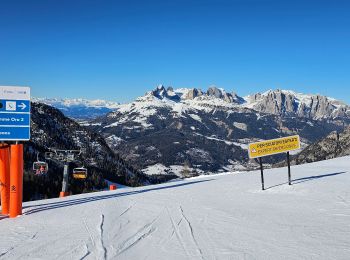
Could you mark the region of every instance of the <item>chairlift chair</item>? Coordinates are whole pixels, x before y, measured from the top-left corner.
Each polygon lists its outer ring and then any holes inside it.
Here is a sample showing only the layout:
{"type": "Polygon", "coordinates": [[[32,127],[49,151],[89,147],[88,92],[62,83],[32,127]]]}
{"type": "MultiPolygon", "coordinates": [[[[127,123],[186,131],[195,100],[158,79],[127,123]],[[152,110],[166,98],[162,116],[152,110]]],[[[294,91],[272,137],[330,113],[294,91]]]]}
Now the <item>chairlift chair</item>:
{"type": "Polygon", "coordinates": [[[55,154],[54,152],[45,152],[45,156],[44,154],[46,160],[49,160],[54,158],[55,154]]]}
{"type": "Polygon", "coordinates": [[[40,161],[38,161],[33,163],[33,170],[36,175],[45,175],[48,171],[48,163],[46,162],[40,161]]]}
{"type": "Polygon", "coordinates": [[[86,179],[87,177],[87,169],[83,167],[77,167],[79,168],[74,168],[73,171],[73,178],[76,179],[86,179]]]}
{"type": "Polygon", "coordinates": [[[67,155],[67,160],[70,161],[74,161],[75,157],[73,153],[67,155]]]}
{"type": "Polygon", "coordinates": [[[59,153],[58,156],[58,160],[62,161],[62,159],[63,161],[65,157],[63,153],[59,153]]]}

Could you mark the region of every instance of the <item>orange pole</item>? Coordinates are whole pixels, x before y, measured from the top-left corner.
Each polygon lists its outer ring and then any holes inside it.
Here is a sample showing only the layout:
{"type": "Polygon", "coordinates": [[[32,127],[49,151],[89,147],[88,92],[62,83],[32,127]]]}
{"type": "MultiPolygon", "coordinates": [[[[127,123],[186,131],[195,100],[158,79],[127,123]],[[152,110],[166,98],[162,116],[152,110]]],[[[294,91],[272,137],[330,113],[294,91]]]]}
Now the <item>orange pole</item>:
{"type": "Polygon", "coordinates": [[[65,197],[70,195],[70,192],[67,192],[61,191],[59,196],[60,198],[65,197]]]}
{"type": "Polygon", "coordinates": [[[23,144],[14,144],[16,145],[11,145],[10,150],[11,157],[10,158],[10,211],[10,219],[22,214],[22,209],[23,187],[23,144]]]}
{"type": "Polygon", "coordinates": [[[116,190],[117,188],[117,186],[112,184],[110,186],[110,190],[116,190]]]}
{"type": "Polygon", "coordinates": [[[9,154],[9,148],[6,143],[6,145],[2,145],[0,148],[0,184],[1,198],[2,214],[7,215],[9,214],[10,194],[10,170],[9,165],[10,167],[9,154]]]}

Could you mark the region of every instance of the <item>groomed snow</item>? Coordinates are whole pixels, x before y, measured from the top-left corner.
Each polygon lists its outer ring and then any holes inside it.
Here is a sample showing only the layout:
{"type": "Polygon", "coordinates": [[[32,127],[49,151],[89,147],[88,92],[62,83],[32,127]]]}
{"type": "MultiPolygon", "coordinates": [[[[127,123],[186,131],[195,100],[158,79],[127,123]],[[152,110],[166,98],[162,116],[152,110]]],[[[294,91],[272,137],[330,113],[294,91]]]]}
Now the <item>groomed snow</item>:
{"type": "Polygon", "coordinates": [[[350,249],[350,156],[312,164],[292,167],[293,186],[289,186],[285,183],[287,179],[286,168],[266,170],[265,175],[266,191],[260,190],[260,173],[256,171],[247,173],[225,174],[195,178],[159,185],[136,188],[125,188],[115,191],[109,191],[73,196],[67,198],[38,201],[24,204],[24,215],[17,218],[0,220],[0,259],[7,259],[175,259],[349,259],[350,249]]]}

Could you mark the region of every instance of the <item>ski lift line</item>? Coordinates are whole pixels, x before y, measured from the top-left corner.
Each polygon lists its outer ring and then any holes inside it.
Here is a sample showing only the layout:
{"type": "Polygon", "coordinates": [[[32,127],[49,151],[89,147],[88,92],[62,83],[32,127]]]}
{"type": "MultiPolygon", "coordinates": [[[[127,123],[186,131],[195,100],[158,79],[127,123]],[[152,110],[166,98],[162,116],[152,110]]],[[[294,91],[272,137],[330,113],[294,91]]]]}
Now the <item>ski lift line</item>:
{"type": "MultiPolygon", "coordinates": [[[[46,158],[56,160],[62,161],[66,163],[71,161],[75,161],[75,155],[79,156],[82,152],[83,148],[79,150],[67,150],[61,149],[49,148],[50,152],[46,152],[45,155],[46,158]]],[[[73,178],[76,179],[86,179],[87,177],[87,169],[84,167],[78,167],[73,169],[73,178]]]]}
{"type": "Polygon", "coordinates": [[[49,148],[49,150],[50,150],[56,153],[56,154],[59,153],[65,153],[69,154],[67,153],[74,153],[72,154],[77,153],[80,155],[81,154],[81,150],[69,150],[59,149],[49,148]]]}
{"type": "Polygon", "coordinates": [[[80,156],[82,152],[82,149],[78,150],[75,150],[71,149],[67,150],[61,149],[49,148],[50,152],[46,152],[45,155],[45,159],[54,160],[65,162],[67,162],[80,161],[75,158],[80,156]]]}

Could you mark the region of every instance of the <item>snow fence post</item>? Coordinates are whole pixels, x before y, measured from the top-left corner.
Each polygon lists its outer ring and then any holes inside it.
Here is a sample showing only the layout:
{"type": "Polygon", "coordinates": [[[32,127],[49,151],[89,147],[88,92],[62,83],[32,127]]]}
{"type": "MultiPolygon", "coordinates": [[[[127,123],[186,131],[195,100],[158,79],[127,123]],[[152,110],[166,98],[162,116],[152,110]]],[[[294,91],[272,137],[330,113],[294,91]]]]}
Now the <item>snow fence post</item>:
{"type": "Polygon", "coordinates": [[[262,159],[263,158],[259,157],[260,168],[261,172],[261,176],[262,190],[265,190],[264,185],[264,181],[263,168],[262,159]]]}

